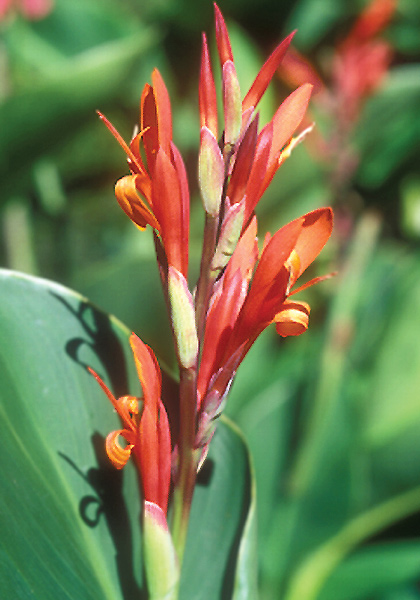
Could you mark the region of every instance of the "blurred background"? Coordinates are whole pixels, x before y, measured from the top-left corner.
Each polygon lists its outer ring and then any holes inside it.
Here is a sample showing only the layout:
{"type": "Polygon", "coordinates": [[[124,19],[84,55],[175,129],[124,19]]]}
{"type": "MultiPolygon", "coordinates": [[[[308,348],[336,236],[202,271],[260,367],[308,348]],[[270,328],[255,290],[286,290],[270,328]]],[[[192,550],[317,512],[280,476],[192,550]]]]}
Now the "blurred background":
{"type": "MultiPolygon", "coordinates": [[[[294,47],[260,107],[263,122],[268,120],[283,98],[300,83],[311,80],[315,89],[306,125],[315,120],[317,126],[282,167],[258,208],[260,234],[319,206],[333,205],[336,216],[334,235],[309,276],[337,270],[339,276],[301,294],[312,306],[310,331],[303,337],[280,340],[270,327],[252,349],[234,385],[227,412],[241,427],[249,442],[256,472],[258,500],[260,585],[262,599],[290,598],[412,600],[420,598],[420,5],[419,0],[376,0],[373,5],[361,0],[219,0],[228,25],[243,91],[249,87],[266,56],[283,37],[296,28],[294,47]]],[[[189,0],[18,0],[0,3],[0,265],[58,281],[82,293],[136,331],[166,362],[172,363],[171,346],[150,231],[140,234],[118,207],[112,188],[117,179],[128,172],[124,154],[94,113],[99,108],[128,141],[137,120],[141,90],[157,65],[170,91],[174,117],[174,139],[187,162],[193,198],[192,223],[192,281],[197,268],[203,217],[197,193],[196,175],[199,134],[197,87],[202,30],[207,32],[214,47],[212,3],[189,0]]]]}

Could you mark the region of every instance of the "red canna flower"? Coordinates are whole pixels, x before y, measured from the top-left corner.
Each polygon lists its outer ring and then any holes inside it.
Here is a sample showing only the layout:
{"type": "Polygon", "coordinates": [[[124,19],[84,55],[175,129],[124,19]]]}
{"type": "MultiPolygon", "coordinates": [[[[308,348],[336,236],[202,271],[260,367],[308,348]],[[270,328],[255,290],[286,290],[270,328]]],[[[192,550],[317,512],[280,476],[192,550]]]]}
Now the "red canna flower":
{"type": "Polygon", "coordinates": [[[103,381],[93,370],[89,369],[105,392],[123,422],[123,428],[112,432],[106,438],[106,451],[111,462],[118,469],[123,468],[132,454],[139,470],[144,500],[156,504],[166,516],[167,511],[171,470],[171,439],[168,419],[161,397],[161,374],[154,352],[136,336],[132,333],[130,341],[143,394],[142,399],[131,396],[126,396],[116,399],[103,381]],[[118,443],[119,436],[127,440],[127,444],[124,448],[118,443]]]}
{"type": "Polygon", "coordinates": [[[338,47],[334,57],[333,68],[333,77],[336,94],[343,113],[342,118],[355,120],[359,114],[363,101],[378,88],[387,72],[393,53],[390,44],[378,36],[387,25],[395,12],[396,0],[372,0],[358,18],[347,36],[338,47]]]}
{"type": "Polygon", "coordinates": [[[240,363],[258,336],[270,323],[275,322],[278,333],[283,336],[298,335],[305,331],[308,323],[309,307],[306,303],[289,301],[288,297],[316,283],[326,277],[315,278],[297,289],[293,289],[299,277],[315,259],[329,238],[332,230],[332,209],[323,208],[304,215],[281,228],[273,237],[268,236],[259,260],[256,237],[256,221],[255,216],[242,236],[216,288],[207,317],[202,359],[198,379],[199,408],[207,413],[207,403],[211,404],[213,410],[217,402],[221,402],[240,363]]]}
{"type": "Polygon", "coordinates": [[[117,200],[124,211],[141,230],[150,225],[161,240],[165,252],[167,263],[186,276],[188,268],[189,216],[189,190],[185,168],[181,155],[172,140],[172,116],[168,91],[159,72],[156,68],[152,74],[152,85],[146,84],[143,90],[140,107],[140,130],[127,145],[113,126],[102,114],[98,113],[101,118],[127,154],[131,175],[125,176],[117,182],[115,190],[117,200]],[[140,148],[143,147],[146,158],[147,167],[143,161],[140,148]]]}
{"type": "Polygon", "coordinates": [[[210,216],[218,214],[224,192],[228,207],[241,202],[244,206],[243,223],[247,224],[259,200],[294,144],[290,144],[294,133],[302,121],[310,98],[312,86],[305,83],[288,97],[279,108],[270,122],[258,134],[258,116],[253,115],[257,106],[286,53],[294,34],[290,34],[273,52],[258,73],[251,87],[242,101],[228,32],[220,9],[215,4],[216,39],[222,72],[222,83],[224,122],[224,131],[220,149],[218,141],[219,116],[217,111],[216,92],[205,34],[203,38],[199,90],[200,119],[201,125],[199,181],[205,209],[210,216]],[[228,188],[224,189],[226,175],[230,177],[228,188]]]}

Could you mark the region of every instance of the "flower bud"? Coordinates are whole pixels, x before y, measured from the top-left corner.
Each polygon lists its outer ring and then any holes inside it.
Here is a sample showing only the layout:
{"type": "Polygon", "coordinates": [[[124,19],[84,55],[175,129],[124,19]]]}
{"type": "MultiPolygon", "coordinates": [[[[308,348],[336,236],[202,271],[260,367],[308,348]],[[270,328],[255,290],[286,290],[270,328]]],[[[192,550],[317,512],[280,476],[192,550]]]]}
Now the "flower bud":
{"type": "Polygon", "coordinates": [[[234,205],[228,210],[223,223],[219,239],[211,265],[211,270],[215,277],[217,277],[221,270],[226,266],[236,247],[242,230],[245,206],[239,203],[234,205]]]}
{"type": "Polygon", "coordinates": [[[226,61],[223,67],[223,100],[225,120],[225,138],[224,136],[225,145],[233,146],[236,142],[239,136],[242,122],[242,105],[240,87],[233,61],[226,61]]]}
{"type": "Polygon", "coordinates": [[[172,325],[176,341],[178,358],[182,367],[187,368],[193,367],[196,361],[198,352],[198,340],[195,320],[194,303],[185,278],[178,270],[173,267],[169,267],[168,274],[168,289],[172,315],[172,325]]]}
{"type": "Polygon", "coordinates": [[[207,213],[214,217],[219,213],[224,181],[224,160],[216,139],[212,133],[207,127],[203,127],[201,131],[201,136],[198,173],[199,183],[202,198],[204,207],[207,213]]]}
{"type": "Polygon", "coordinates": [[[156,504],[145,500],[144,505],[143,534],[144,560],[149,596],[151,600],[160,600],[171,599],[177,597],[176,591],[179,581],[179,566],[171,535],[167,525],[165,516],[161,508],[156,504]]]}

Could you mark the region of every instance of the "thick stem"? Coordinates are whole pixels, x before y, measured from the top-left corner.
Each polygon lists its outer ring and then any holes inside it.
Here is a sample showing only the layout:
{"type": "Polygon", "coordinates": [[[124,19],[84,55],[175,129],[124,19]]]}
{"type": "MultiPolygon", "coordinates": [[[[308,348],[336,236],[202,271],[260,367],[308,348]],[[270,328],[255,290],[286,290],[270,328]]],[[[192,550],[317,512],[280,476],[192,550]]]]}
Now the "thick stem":
{"type": "Polygon", "coordinates": [[[174,489],[173,504],[172,535],[180,566],[181,567],[185,548],[189,517],[196,478],[196,454],[194,449],[196,429],[197,397],[196,390],[196,368],[180,369],[180,396],[179,469],[178,478],[174,489]]]}

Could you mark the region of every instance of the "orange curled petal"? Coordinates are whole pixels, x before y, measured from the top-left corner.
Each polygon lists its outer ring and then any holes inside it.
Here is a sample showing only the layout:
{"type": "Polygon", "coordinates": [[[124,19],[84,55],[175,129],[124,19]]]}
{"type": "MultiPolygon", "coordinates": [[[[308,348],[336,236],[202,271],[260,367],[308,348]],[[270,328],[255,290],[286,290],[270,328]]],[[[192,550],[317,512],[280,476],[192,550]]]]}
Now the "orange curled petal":
{"type": "Polygon", "coordinates": [[[296,302],[286,301],[283,305],[282,310],[276,314],[274,320],[276,324],[276,330],[279,335],[283,337],[301,335],[307,330],[309,322],[310,306],[305,302],[296,302]]]}
{"type": "Polygon", "coordinates": [[[137,183],[141,189],[141,181],[137,181],[140,176],[126,176],[117,181],[115,188],[115,195],[120,206],[133,222],[143,231],[148,225],[160,232],[160,225],[152,211],[142,199],[137,192],[137,183]]]}
{"type": "Polygon", "coordinates": [[[127,395],[120,397],[117,401],[117,410],[120,416],[123,418],[124,422],[129,424],[135,429],[139,419],[135,418],[140,414],[139,403],[139,398],[132,396],[127,395]]]}
{"type": "Polygon", "coordinates": [[[122,469],[127,462],[131,454],[132,449],[134,446],[134,444],[129,444],[123,448],[118,442],[118,438],[120,435],[124,437],[130,433],[126,430],[117,430],[110,433],[106,438],[105,442],[105,446],[106,452],[111,462],[116,469],[122,469]]]}

